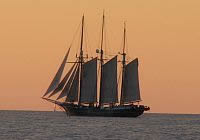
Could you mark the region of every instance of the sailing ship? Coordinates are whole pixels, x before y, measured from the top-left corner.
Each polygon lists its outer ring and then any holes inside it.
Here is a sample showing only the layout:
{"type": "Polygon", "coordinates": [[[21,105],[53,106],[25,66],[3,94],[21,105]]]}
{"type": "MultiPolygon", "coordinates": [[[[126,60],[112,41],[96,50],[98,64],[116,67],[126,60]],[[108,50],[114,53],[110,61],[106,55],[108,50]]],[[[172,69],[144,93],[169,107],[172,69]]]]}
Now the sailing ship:
{"type": "Polygon", "coordinates": [[[57,105],[61,107],[65,110],[68,115],[81,116],[91,116],[114,117],[136,117],[142,115],[144,111],[150,110],[149,106],[140,105],[139,103],[141,100],[139,84],[138,67],[138,58],[135,59],[128,63],[127,64],[126,57],[125,49],[126,43],[126,28],[125,23],[123,33],[124,33],[123,42],[123,51],[117,55],[107,61],[104,57],[103,45],[104,37],[104,23],[105,17],[103,13],[103,19],[101,31],[101,39],[100,50],[97,49],[96,53],[99,53],[99,58],[98,56],[87,61],[84,56],[83,46],[84,36],[84,14],[81,21],[81,26],[80,49],[79,56],[76,56],[76,60],[72,66],[66,74],[62,80],[61,79],[66,63],[73,63],[67,61],[70,52],[71,46],[68,50],[54,78],[42,98],[57,105]],[[118,62],[120,62],[122,75],[120,81],[121,79],[121,86],[120,91],[118,85],[118,73],[117,69],[119,64],[118,62]],[[118,55],[122,55],[122,60],[118,61],[118,55]],[[51,97],[57,95],[57,99],[51,99],[51,97]],[[64,99],[64,102],[59,100],[64,99]],[[100,65],[99,70],[98,68],[99,64],[100,65]],[[100,71],[98,76],[98,70],[100,71]],[[100,88],[97,88],[99,84],[100,88]]]}

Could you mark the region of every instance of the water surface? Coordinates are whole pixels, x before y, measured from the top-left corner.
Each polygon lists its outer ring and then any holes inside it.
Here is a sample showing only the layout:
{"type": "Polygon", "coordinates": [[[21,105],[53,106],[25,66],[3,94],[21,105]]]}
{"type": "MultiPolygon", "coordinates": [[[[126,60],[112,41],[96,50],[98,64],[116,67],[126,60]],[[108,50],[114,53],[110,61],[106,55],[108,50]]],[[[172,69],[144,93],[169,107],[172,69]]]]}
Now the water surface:
{"type": "Polygon", "coordinates": [[[47,112],[25,111],[0,111],[0,140],[103,140],[101,139],[110,140],[175,140],[200,140],[200,115],[194,115],[172,114],[153,114],[151,113],[145,114],[137,118],[133,118],[95,117],[75,117],[73,116],[69,117],[63,112],[47,112]]]}

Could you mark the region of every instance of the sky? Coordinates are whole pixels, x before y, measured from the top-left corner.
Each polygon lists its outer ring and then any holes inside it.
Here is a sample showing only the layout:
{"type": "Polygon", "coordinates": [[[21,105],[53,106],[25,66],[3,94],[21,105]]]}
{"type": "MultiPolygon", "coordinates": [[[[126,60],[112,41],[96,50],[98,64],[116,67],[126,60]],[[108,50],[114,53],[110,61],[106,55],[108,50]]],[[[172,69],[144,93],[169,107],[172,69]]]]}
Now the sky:
{"type": "Polygon", "coordinates": [[[123,28],[123,22],[126,21],[127,27],[127,41],[128,55],[130,59],[139,58],[139,68],[142,103],[151,107],[151,112],[162,113],[200,113],[200,101],[200,87],[199,83],[200,79],[200,16],[200,0],[166,0],[168,1],[155,0],[73,0],[0,0],[0,103],[0,110],[53,110],[54,106],[40,98],[45,92],[57,70],[70,44],[73,43],[73,47],[70,59],[74,58],[79,42],[79,29],[81,18],[84,12],[85,18],[87,41],[87,52],[91,51],[92,55],[95,56],[95,49],[100,46],[100,31],[102,19],[102,11],[105,10],[106,35],[105,45],[107,53],[116,54],[119,52],[122,46],[123,28]]]}

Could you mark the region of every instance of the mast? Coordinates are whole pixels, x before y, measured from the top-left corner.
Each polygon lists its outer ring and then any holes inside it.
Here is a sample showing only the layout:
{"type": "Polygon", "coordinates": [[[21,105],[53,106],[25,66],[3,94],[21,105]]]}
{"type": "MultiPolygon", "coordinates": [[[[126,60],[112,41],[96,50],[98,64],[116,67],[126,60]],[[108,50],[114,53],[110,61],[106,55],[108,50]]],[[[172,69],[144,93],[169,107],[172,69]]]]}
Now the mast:
{"type": "Polygon", "coordinates": [[[79,95],[79,99],[78,104],[80,104],[81,94],[82,80],[82,75],[83,61],[83,42],[84,32],[83,34],[84,30],[84,14],[82,17],[82,23],[81,36],[80,53],[79,59],[80,67],[80,80],[79,95]]]}
{"type": "Polygon", "coordinates": [[[102,50],[103,46],[104,32],[104,18],[105,20],[104,11],[103,14],[103,18],[102,25],[102,29],[101,34],[102,32],[101,37],[101,51],[100,49],[101,53],[100,59],[101,65],[102,68],[103,64],[103,48],[102,50]]]}
{"type": "Polygon", "coordinates": [[[120,105],[124,104],[123,103],[123,99],[124,85],[124,77],[125,75],[124,74],[126,62],[126,55],[125,51],[126,41],[126,24],[124,21],[124,30],[123,45],[123,51],[121,55],[122,55],[122,81],[121,92],[120,105]]]}
{"type": "Polygon", "coordinates": [[[101,95],[102,81],[102,74],[103,70],[102,72],[103,66],[103,46],[104,32],[104,19],[105,21],[104,10],[103,12],[103,17],[102,24],[101,37],[101,41],[100,56],[100,68],[101,66],[100,71],[101,71],[100,74],[101,72],[100,81],[100,91],[99,94],[100,92],[99,101],[99,108],[101,105],[101,95]]]}

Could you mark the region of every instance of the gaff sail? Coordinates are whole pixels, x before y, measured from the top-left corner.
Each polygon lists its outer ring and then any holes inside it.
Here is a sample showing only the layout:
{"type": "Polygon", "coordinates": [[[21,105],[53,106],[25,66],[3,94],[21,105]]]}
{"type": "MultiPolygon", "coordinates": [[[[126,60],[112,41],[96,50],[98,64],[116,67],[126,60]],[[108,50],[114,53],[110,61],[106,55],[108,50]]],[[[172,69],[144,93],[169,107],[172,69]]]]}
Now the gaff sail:
{"type": "Polygon", "coordinates": [[[68,94],[66,100],[68,102],[77,102],[78,100],[79,86],[79,80],[80,70],[80,66],[78,66],[78,70],[77,70],[73,81],[68,94]]]}
{"type": "Polygon", "coordinates": [[[102,83],[100,89],[100,99],[101,103],[117,103],[118,101],[118,95],[117,78],[117,56],[116,56],[103,65],[102,69],[102,73],[101,77],[102,81],[101,81],[102,83]]]}
{"type": "Polygon", "coordinates": [[[67,52],[61,64],[61,65],[58,70],[55,76],[52,81],[47,90],[43,96],[43,97],[47,95],[56,88],[60,81],[63,71],[65,67],[66,62],[69,54],[70,50],[71,47],[70,47],[67,52]]]}
{"type": "Polygon", "coordinates": [[[72,73],[74,69],[76,63],[75,63],[68,72],[63,79],[59,84],[57,87],[48,97],[49,98],[54,95],[56,94],[63,89],[66,83],[70,78],[70,76],[72,73]]]}
{"type": "Polygon", "coordinates": [[[140,101],[141,100],[140,93],[139,84],[138,67],[138,60],[137,58],[135,59],[125,66],[124,82],[123,85],[123,95],[122,99],[124,103],[140,101]]]}
{"type": "Polygon", "coordinates": [[[57,98],[57,100],[64,97],[68,95],[73,81],[76,73],[77,71],[78,65],[76,65],[75,70],[74,68],[73,72],[70,77],[67,83],[61,93],[57,98]]]}
{"type": "Polygon", "coordinates": [[[82,82],[81,91],[80,102],[83,103],[92,103],[97,102],[97,58],[95,58],[83,64],[82,75],[82,82]]]}

